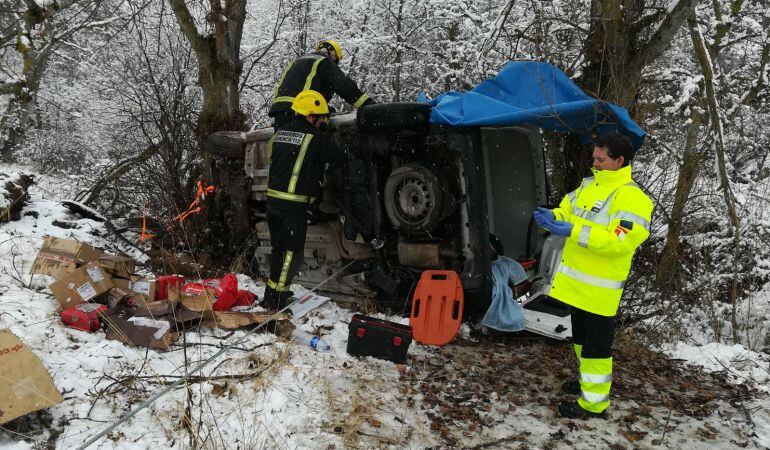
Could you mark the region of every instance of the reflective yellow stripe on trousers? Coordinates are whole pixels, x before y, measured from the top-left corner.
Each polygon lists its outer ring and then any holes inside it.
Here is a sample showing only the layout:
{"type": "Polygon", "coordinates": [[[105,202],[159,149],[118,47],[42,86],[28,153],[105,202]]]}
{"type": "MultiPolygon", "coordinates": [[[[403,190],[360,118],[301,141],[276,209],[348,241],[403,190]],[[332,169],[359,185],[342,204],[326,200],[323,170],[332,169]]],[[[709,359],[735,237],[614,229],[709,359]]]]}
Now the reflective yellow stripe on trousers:
{"type": "Polygon", "coordinates": [[[612,358],[587,358],[579,357],[580,367],[580,396],[577,401],[581,407],[588,411],[599,413],[605,410],[610,405],[610,395],[612,372],[612,358]]]}
{"type": "Polygon", "coordinates": [[[277,282],[276,290],[281,291],[285,291],[286,287],[285,285],[288,274],[291,264],[293,257],[293,252],[287,250],[285,254],[283,263],[278,283],[277,282]]]}
{"type": "Polygon", "coordinates": [[[270,279],[268,279],[267,283],[268,287],[269,287],[274,290],[279,292],[283,292],[288,291],[288,288],[284,286],[282,289],[280,289],[278,288],[278,284],[270,279]]]}

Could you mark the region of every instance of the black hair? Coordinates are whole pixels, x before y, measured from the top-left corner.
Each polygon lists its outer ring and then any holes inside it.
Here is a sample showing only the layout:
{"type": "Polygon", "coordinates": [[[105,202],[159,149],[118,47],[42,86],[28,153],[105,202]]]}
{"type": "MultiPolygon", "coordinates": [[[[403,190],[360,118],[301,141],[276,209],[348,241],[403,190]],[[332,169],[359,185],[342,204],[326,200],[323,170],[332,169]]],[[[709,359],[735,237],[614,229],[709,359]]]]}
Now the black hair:
{"type": "Polygon", "coordinates": [[[628,166],[632,159],[633,159],[634,153],[630,140],[624,135],[617,133],[612,133],[599,137],[594,140],[594,146],[600,148],[606,148],[609,157],[616,159],[623,155],[624,158],[624,162],[623,166],[628,166]]]}

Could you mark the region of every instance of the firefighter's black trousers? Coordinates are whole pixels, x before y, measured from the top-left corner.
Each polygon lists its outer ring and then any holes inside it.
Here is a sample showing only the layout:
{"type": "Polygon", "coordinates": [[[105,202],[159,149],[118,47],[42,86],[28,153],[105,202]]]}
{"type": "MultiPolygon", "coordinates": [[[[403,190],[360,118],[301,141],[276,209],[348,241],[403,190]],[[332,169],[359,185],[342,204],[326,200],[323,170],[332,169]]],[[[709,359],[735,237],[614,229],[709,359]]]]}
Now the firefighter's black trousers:
{"type": "Polygon", "coordinates": [[[272,250],[270,264],[270,275],[265,292],[264,305],[269,308],[283,308],[291,295],[289,288],[292,280],[299,270],[303,261],[303,257],[307,228],[307,223],[309,215],[307,209],[299,205],[287,207],[274,206],[268,203],[267,216],[267,221],[271,239],[272,250]]]}
{"type": "Polygon", "coordinates": [[[612,347],[614,339],[615,323],[615,317],[608,317],[595,314],[577,308],[573,308],[571,318],[573,338],[574,344],[582,345],[582,357],[587,358],[608,358],[612,356],[612,347]]]}

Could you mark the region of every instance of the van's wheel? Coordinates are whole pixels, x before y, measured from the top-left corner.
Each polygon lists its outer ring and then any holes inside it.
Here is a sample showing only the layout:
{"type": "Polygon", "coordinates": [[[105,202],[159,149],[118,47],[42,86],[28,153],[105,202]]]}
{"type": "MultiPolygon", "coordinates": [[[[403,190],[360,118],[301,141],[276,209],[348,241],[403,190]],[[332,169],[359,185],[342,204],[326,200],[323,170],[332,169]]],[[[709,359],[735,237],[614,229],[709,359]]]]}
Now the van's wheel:
{"type": "Polygon", "coordinates": [[[359,109],[357,113],[358,128],[362,133],[415,132],[423,133],[428,131],[430,126],[429,119],[431,108],[429,104],[416,102],[404,102],[400,103],[385,103],[368,105],[359,109]]]}
{"type": "Polygon", "coordinates": [[[245,150],[247,143],[244,132],[234,131],[219,131],[208,135],[205,150],[214,155],[237,159],[243,159],[245,156],[245,150]]]}
{"type": "Polygon", "coordinates": [[[437,176],[425,167],[415,164],[400,166],[392,172],[385,184],[384,202],[386,213],[391,223],[403,233],[413,235],[424,235],[430,233],[438,224],[442,217],[447,199],[437,176]]]}

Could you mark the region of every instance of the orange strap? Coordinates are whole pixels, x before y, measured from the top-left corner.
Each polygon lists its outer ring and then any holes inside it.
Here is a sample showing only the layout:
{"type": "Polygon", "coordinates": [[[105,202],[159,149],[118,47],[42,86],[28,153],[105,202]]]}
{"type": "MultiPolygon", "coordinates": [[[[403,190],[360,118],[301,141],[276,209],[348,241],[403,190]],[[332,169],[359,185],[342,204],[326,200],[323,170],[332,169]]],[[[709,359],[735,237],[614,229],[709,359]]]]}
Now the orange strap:
{"type": "Polygon", "coordinates": [[[206,194],[210,194],[216,191],[216,187],[212,185],[208,186],[204,186],[203,181],[198,180],[197,183],[197,188],[195,200],[190,204],[188,208],[173,219],[172,224],[175,222],[181,223],[186,220],[189,216],[200,213],[203,208],[203,201],[205,200],[206,194]]]}
{"type": "Polygon", "coordinates": [[[143,209],[142,227],[141,231],[141,235],[140,242],[145,242],[143,241],[151,239],[157,236],[147,233],[146,230],[146,205],[143,209]]]}

